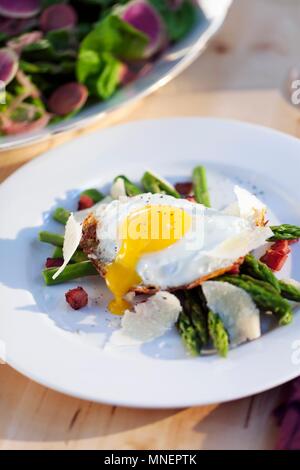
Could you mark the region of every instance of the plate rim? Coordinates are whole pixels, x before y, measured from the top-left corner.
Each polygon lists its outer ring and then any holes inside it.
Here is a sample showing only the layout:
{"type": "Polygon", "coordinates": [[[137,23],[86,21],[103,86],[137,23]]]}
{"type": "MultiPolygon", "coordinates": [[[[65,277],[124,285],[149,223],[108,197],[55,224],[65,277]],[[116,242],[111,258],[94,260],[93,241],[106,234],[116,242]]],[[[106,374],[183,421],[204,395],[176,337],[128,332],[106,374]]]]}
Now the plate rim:
{"type": "MultiPolygon", "coordinates": [[[[21,365],[15,363],[13,359],[8,356],[7,364],[22,374],[38,383],[61,393],[73,396],[78,398],[107,404],[137,408],[162,409],[173,408],[178,408],[188,406],[201,406],[216,403],[215,399],[211,400],[207,399],[201,402],[197,401],[192,402],[190,399],[185,402],[181,401],[180,404],[174,405],[174,403],[159,405],[157,402],[154,406],[148,403],[141,403],[137,404],[120,399],[118,403],[114,400],[98,397],[92,397],[77,392],[71,391],[67,387],[59,386],[52,384],[46,380],[42,380],[29,372],[24,370],[21,365]]],[[[232,119],[228,119],[209,117],[174,117],[172,118],[153,119],[136,121],[114,126],[100,131],[96,134],[102,134],[106,132],[113,132],[113,129],[118,128],[134,127],[138,124],[143,125],[145,122],[150,124],[162,121],[197,121],[201,124],[207,122],[211,124],[240,126],[245,129],[247,128],[269,134],[270,136],[276,135],[289,141],[293,141],[300,146],[299,140],[295,137],[280,131],[267,127],[232,119]]],[[[229,401],[259,393],[282,384],[300,374],[296,367],[294,372],[289,373],[283,378],[278,379],[278,381],[260,387],[254,386],[252,390],[245,394],[236,393],[227,398],[222,399],[222,402],[229,401]]],[[[25,169],[29,170],[36,165],[39,165],[41,161],[52,159],[52,154],[56,153],[57,149],[53,149],[27,163],[7,178],[0,186],[0,195],[3,187],[21,175],[25,169]]],[[[75,140],[89,140],[92,136],[86,135],[75,140]]],[[[71,141],[58,148],[70,146],[75,143],[71,141]]]]}

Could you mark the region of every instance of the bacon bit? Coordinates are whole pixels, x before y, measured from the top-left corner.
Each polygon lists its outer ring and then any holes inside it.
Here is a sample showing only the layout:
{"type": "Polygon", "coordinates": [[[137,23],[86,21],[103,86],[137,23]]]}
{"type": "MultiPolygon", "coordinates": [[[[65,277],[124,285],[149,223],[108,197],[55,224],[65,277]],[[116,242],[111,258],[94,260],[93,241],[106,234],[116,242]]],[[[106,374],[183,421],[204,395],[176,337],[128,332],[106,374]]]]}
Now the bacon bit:
{"type": "Polygon", "coordinates": [[[279,240],[272,245],[267,251],[264,256],[261,257],[261,261],[267,265],[271,270],[276,271],[280,271],[284,265],[288,258],[290,252],[289,243],[287,240],[279,240]]]}
{"type": "Polygon", "coordinates": [[[64,261],[63,258],[47,258],[45,265],[46,268],[51,268],[63,266],[62,265],[64,261]]]}
{"type": "Polygon", "coordinates": [[[195,197],[193,196],[186,196],[185,199],[190,202],[195,203],[196,201],[195,197]]]}
{"type": "Polygon", "coordinates": [[[192,182],[185,182],[181,183],[177,183],[175,184],[175,188],[178,193],[183,196],[188,196],[191,194],[193,186],[192,182]]]}
{"type": "Polygon", "coordinates": [[[85,307],[88,303],[88,295],[86,291],[81,287],[77,287],[68,291],[65,295],[67,303],[75,310],[78,310],[85,307]]]}
{"type": "Polygon", "coordinates": [[[86,195],[81,195],[79,201],[78,206],[78,210],[84,210],[90,208],[94,205],[94,202],[92,198],[86,195]]]}

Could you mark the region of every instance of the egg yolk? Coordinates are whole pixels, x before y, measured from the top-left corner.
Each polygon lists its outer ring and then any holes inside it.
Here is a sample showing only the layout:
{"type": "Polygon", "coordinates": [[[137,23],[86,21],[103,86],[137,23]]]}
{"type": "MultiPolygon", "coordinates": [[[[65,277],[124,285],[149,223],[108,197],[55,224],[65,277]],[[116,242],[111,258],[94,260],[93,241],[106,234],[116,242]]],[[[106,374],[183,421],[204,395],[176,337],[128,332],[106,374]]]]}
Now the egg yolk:
{"type": "Polygon", "coordinates": [[[192,217],[181,208],[162,205],[151,206],[147,205],[129,214],[122,225],[119,228],[119,236],[122,241],[121,246],[114,261],[107,266],[107,271],[105,277],[106,283],[115,298],[110,302],[109,307],[110,312],[116,314],[123,314],[126,309],[130,308],[130,304],[123,298],[132,288],[140,284],[141,279],[136,270],[137,265],[141,257],[146,254],[160,251],[169,247],[182,238],[192,225],[192,217]]]}

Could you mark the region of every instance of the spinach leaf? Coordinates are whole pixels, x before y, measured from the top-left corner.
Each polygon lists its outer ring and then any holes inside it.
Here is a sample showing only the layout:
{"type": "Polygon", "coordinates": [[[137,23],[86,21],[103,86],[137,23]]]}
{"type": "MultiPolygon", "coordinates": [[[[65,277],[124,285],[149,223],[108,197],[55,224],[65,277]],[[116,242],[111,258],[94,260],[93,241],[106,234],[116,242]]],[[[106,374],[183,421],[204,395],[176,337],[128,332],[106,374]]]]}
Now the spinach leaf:
{"type": "Polygon", "coordinates": [[[115,15],[107,16],[97,24],[93,31],[90,32],[82,42],[80,50],[91,50],[99,53],[106,52],[110,52],[117,57],[126,60],[142,59],[144,50],[148,43],[148,39],[146,35],[139,31],[135,28],[115,15]]]}
{"type": "Polygon", "coordinates": [[[191,30],[195,23],[197,16],[196,9],[190,0],[185,0],[182,5],[182,6],[175,10],[170,9],[166,1],[164,0],[150,0],[150,2],[156,9],[160,14],[164,21],[167,29],[168,36],[171,41],[177,41],[181,39],[191,30]]]}

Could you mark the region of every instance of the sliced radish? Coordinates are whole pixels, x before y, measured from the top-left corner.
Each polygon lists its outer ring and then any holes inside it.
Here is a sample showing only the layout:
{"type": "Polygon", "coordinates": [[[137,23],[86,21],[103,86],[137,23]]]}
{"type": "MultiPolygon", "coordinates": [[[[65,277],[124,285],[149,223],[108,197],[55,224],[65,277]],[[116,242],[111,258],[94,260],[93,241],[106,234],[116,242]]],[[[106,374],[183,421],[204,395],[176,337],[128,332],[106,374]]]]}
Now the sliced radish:
{"type": "Polygon", "coordinates": [[[37,22],[36,18],[19,19],[15,18],[7,18],[0,16],[0,31],[9,37],[16,36],[31,29],[36,27],[37,26],[37,22]]]}
{"type": "Polygon", "coordinates": [[[161,50],[166,42],[166,33],[164,24],[161,18],[155,9],[145,0],[131,0],[130,2],[117,10],[121,18],[145,34],[149,39],[149,43],[144,52],[144,59],[149,57],[161,50]]]}
{"type": "Polygon", "coordinates": [[[42,129],[48,125],[51,115],[46,113],[41,117],[34,121],[21,121],[23,122],[14,121],[10,119],[6,119],[4,124],[1,127],[2,132],[6,135],[14,135],[31,132],[42,129]]]}
{"type": "Polygon", "coordinates": [[[41,5],[41,0],[0,0],[0,14],[6,17],[11,18],[29,18],[37,15],[40,9],[41,5]]]}
{"type": "Polygon", "coordinates": [[[88,96],[88,91],[86,87],[82,84],[76,82],[72,82],[61,86],[54,91],[50,98],[48,102],[49,108],[52,113],[62,116],[69,114],[78,110],[86,103],[88,96]]]}
{"type": "Polygon", "coordinates": [[[1,49],[0,50],[0,80],[6,85],[12,81],[16,74],[18,69],[18,57],[15,52],[11,50],[8,48],[3,48],[1,49]]]}
{"type": "Polygon", "coordinates": [[[72,6],[65,4],[60,4],[56,5],[53,5],[44,10],[41,16],[40,21],[40,26],[42,30],[46,32],[59,29],[70,29],[74,27],[77,23],[78,18],[76,12],[72,6]]]}

